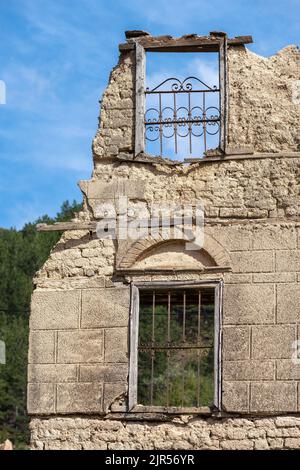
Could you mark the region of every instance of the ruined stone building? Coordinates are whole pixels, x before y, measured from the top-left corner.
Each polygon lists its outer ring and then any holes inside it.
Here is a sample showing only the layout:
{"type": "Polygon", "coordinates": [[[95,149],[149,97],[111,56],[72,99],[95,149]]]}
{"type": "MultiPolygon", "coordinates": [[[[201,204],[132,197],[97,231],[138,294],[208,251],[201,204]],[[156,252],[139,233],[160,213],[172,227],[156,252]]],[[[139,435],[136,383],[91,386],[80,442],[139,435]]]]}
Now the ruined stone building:
{"type": "MultiPolygon", "coordinates": [[[[253,41],[250,35],[229,39],[225,33],[213,32],[208,36],[188,35],[178,38],[167,36],[154,37],[142,31],[126,32],[127,42],[120,45],[120,60],[112,71],[102,99],[99,126],[93,145],[94,170],[90,180],[78,182],[85,202],[83,209],[72,222],[50,226],[40,226],[39,230],[63,230],[63,235],[36,276],[31,308],[28,383],[28,411],[31,417],[32,449],[267,449],[300,448],[300,361],[297,353],[300,330],[300,52],[296,46],[288,46],[269,58],[258,56],[245,46],[253,41]],[[146,61],[153,52],[166,53],[192,52],[200,58],[214,53],[218,58],[218,83],[194,76],[162,80],[147,86],[146,61]],[[193,210],[201,201],[204,211],[204,238],[181,237],[172,214],[169,232],[159,215],[149,227],[145,213],[170,203],[180,206],[189,205],[193,210]],[[139,221],[149,231],[138,237],[113,237],[114,219],[119,227],[139,221]],[[176,160],[176,152],[183,148],[186,154],[176,160]],[[198,155],[190,147],[200,144],[198,155]],[[125,200],[129,207],[122,209],[125,200]]],[[[197,227],[194,211],[190,221],[190,234],[197,227]]]]}

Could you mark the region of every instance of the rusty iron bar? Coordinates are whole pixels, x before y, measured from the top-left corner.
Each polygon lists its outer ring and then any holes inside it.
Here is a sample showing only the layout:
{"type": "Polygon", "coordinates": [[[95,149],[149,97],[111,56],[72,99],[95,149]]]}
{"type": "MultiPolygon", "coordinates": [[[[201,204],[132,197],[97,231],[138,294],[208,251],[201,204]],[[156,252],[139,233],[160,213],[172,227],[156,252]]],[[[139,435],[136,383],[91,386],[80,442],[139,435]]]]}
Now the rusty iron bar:
{"type": "Polygon", "coordinates": [[[198,296],[198,316],[197,341],[199,348],[197,351],[197,405],[199,408],[200,404],[200,343],[201,337],[200,339],[201,313],[201,292],[199,289],[198,296]]]}
{"type": "MultiPolygon", "coordinates": [[[[175,149],[175,153],[176,155],[178,151],[177,146],[177,124],[178,123],[174,122],[174,131],[175,149]]],[[[177,121],[177,108],[176,99],[176,95],[173,91],[173,95],[174,113],[174,120],[177,121]]]]}
{"type": "Polygon", "coordinates": [[[168,291],[168,318],[167,337],[167,346],[168,344],[167,353],[167,406],[169,406],[170,390],[170,350],[169,346],[171,341],[171,327],[170,323],[171,319],[171,293],[172,292],[168,291]]]}
{"type": "MultiPolygon", "coordinates": [[[[155,354],[155,350],[154,347],[151,351],[151,374],[150,393],[150,404],[153,405],[153,395],[154,375],[154,364],[155,354]]],[[[154,346],[155,342],[155,291],[153,291],[152,298],[152,346],[154,346]]]]}
{"type": "Polygon", "coordinates": [[[159,95],[159,129],[160,147],[160,155],[162,155],[162,149],[163,151],[162,142],[163,133],[162,116],[162,108],[161,95],[159,95]]]}
{"type": "Polygon", "coordinates": [[[203,124],[203,134],[204,148],[205,153],[207,149],[206,128],[206,107],[205,94],[203,94],[203,119],[204,117],[203,124]]]}
{"type": "MultiPolygon", "coordinates": [[[[186,292],[184,289],[183,294],[183,316],[182,335],[182,340],[184,344],[186,340],[186,292]]],[[[184,398],[185,378],[185,367],[183,367],[182,370],[182,398],[181,403],[183,408],[184,402],[184,398]]]]}

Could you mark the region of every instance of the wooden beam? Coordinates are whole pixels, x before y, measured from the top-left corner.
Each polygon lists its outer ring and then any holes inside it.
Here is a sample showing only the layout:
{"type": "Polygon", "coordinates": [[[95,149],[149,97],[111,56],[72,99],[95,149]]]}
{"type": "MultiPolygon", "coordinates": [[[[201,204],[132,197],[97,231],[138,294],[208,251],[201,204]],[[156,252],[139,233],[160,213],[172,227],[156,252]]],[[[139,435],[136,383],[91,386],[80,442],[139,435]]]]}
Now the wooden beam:
{"type": "Polygon", "coordinates": [[[136,42],[136,79],[135,86],[136,84],[135,95],[135,109],[136,107],[135,116],[135,155],[137,155],[144,151],[145,143],[145,128],[144,124],[145,116],[145,88],[146,72],[145,51],[142,45],[138,42],[136,42]]]}
{"type": "MultiPolygon", "coordinates": [[[[170,36],[161,36],[157,37],[147,36],[143,36],[136,38],[134,42],[129,42],[119,45],[119,50],[122,51],[134,50],[136,41],[143,46],[146,51],[157,52],[218,52],[219,48],[219,38],[215,36],[207,36],[187,35],[179,38],[174,38],[170,36]]],[[[234,38],[228,38],[228,46],[239,46],[253,42],[252,36],[247,35],[245,36],[238,36],[234,38]]]]}
{"type": "Polygon", "coordinates": [[[184,162],[161,157],[162,156],[154,156],[143,152],[135,156],[132,154],[119,153],[116,157],[119,160],[126,161],[141,163],[148,163],[161,164],[172,165],[172,166],[176,165],[180,165],[184,162]]]}
{"type": "Polygon", "coordinates": [[[220,149],[224,154],[226,153],[227,135],[227,122],[228,100],[228,93],[227,70],[227,37],[225,36],[220,38],[219,49],[219,77],[220,99],[220,115],[221,119],[220,126],[220,149]]]}
{"type": "Polygon", "coordinates": [[[58,231],[79,230],[89,230],[91,231],[96,229],[96,226],[97,222],[95,221],[91,221],[87,222],[59,222],[52,224],[37,224],[35,229],[39,232],[49,232],[58,231]]]}
{"type": "Polygon", "coordinates": [[[128,408],[130,412],[137,403],[137,391],[138,369],[138,345],[139,313],[139,290],[135,285],[131,285],[131,296],[130,319],[130,335],[129,368],[129,375],[128,398],[128,408]]]}
{"type": "Polygon", "coordinates": [[[137,405],[130,411],[133,413],[157,413],[161,414],[161,413],[170,415],[174,414],[178,415],[179,414],[197,414],[212,415],[212,410],[209,406],[195,407],[186,407],[164,406],[149,406],[137,405]]]}
{"type": "Polygon", "coordinates": [[[231,46],[239,46],[241,45],[253,43],[253,39],[251,35],[247,35],[245,36],[238,36],[234,38],[228,39],[228,45],[231,46]]]}
{"type": "MultiPolygon", "coordinates": [[[[287,218],[234,218],[230,217],[219,219],[221,218],[213,218],[205,217],[205,225],[234,225],[257,224],[265,224],[267,223],[271,225],[286,224],[300,226],[300,215],[287,218]]],[[[49,225],[45,224],[37,224],[36,229],[39,232],[47,232],[60,231],[77,230],[96,231],[98,221],[92,221],[88,222],[61,222],[49,225]]],[[[152,227],[157,226],[162,227],[167,225],[166,222],[154,224],[152,220],[152,227]]],[[[147,226],[146,223],[146,219],[139,222],[150,228],[150,221],[147,220],[147,226]]],[[[170,223],[170,227],[174,226],[174,222],[171,218],[170,223]]],[[[129,217],[128,221],[129,223],[134,219],[129,217]]],[[[188,241],[187,239],[182,241],[188,241]]],[[[222,161],[224,161],[223,157],[222,161]]]]}

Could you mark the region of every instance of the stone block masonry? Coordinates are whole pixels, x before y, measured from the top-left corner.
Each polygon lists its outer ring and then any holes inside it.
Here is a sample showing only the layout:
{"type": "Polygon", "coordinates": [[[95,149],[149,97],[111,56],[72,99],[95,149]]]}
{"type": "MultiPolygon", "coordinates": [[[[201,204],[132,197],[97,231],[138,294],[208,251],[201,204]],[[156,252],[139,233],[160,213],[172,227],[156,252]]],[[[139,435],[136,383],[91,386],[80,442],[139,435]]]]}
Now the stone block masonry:
{"type": "Polygon", "coordinates": [[[78,182],[84,198],[83,211],[74,218],[79,230],[65,231],[34,280],[35,286],[31,304],[28,379],[28,411],[31,416],[31,445],[33,449],[112,449],[224,449],[233,450],[294,449],[300,447],[300,365],[294,361],[296,341],[300,339],[300,199],[299,195],[300,157],[300,107],[292,102],[292,85],[299,77],[300,53],[296,46],[289,46],[270,58],[263,58],[240,46],[228,45],[228,107],[227,146],[233,154],[220,157],[206,157],[198,163],[168,165],[164,160],[135,160],[135,54],[129,41],[112,73],[102,100],[100,124],[93,143],[94,172],[90,180],[78,182]],[[204,410],[200,413],[158,413],[150,408],[146,414],[129,409],[130,343],[133,332],[130,328],[132,283],[162,281],[215,281],[223,283],[220,322],[220,363],[218,389],[221,397],[219,410],[204,410]],[[161,234],[157,240],[150,236],[142,240],[98,238],[94,232],[80,228],[81,222],[97,223],[104,216],[105,204],[112,204],[117,211],[119,196],[127,196],[131,213],[140,208],[149,212],[154,203],[160,207],[171,202],[196,205],[200,200],[205,208],[204,247],[197,253],[184,251],[184,242],[161,234]],[[241,154],[241,147],[252,149],[254,153],[241,154]]]}
{"type": "Polygon", "coordinates": [[[44,414],[77,412],[92,413],[104,413],[116,397],[127,391],[128,359],[128,337],[129,287],[116,288],[111,287],[106,289],[79,289],[56,291],[46,289],[36,290],[32,302],[31,328],[28,379],[28,409],[30,413],[44,414]],[[36,313],[42,304],[42,322],[36,321],[36,313]],[[107,318],[107,312],[111,312],[115,304],[115,320],[107,318]]]}
{"type": "Polygon", "coordinates": [[[162,423],[148,421],[138,422],[129,422],[111,419],[104,420],[97,418],[51,418],[47,420],[33,419],[30,424],[32,440],[32,448],[38,450],[150,450],[155,449],[180,450],[263,450],[296,449],[300,447],[300,418],[292,416],[280,417],[250,418],[204,419],[187,416],[179,416],[168,422],[162,423]]]}

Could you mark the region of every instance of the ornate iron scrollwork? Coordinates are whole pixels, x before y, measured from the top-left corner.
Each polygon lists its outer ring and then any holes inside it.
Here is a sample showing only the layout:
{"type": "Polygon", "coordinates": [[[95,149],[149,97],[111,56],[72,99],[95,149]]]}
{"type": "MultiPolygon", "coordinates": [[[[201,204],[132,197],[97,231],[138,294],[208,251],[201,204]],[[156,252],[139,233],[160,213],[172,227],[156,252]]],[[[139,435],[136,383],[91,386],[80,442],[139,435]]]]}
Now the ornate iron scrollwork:
{"type": "Polygon", "coordinates": [[[158,106],[147,109],[145,116],[145,139],[152,142],[159,140],[160,146],[160,153],[162,156],[163,150],[163,140],[174,138],[175,153],[177,153],[178,147],[178,138],[189,138],[189,150],[192,154],[192,137],[198,138],[203,137],[203,142],[204,150],[207,150],[207,135],[215,135],[219,133],[220,127],[220,113],[218,107],[214,106],[207,106],[207,94],[212,93],[218,93],[219,89],[215,86],[212,88],[196,77],[188,77],[182,81],[173,77],[165,80],[151,90],[148,87],[145,91],[146,95],[158,95],[158,106]],[[187,106],[177,105],[177,94],[184,94],[187,98],[187,106]],[[163,106],[163,99],[167,94],[173,102],[172,105],[163,106]],[[195,88],[193,81],[197,85],[195,88]],[[197,100],[197,104],[193,102],[197,100]]]}

